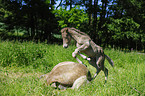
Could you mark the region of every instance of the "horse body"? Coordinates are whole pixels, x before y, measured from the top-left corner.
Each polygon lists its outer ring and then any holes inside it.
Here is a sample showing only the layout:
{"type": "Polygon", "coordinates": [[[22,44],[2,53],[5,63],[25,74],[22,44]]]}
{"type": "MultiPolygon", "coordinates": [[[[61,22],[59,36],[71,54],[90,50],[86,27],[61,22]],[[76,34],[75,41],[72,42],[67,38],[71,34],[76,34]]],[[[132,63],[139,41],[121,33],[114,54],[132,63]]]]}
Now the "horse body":
{"type": "MultiPolygon", "coordinates": [[[[88,45],[90,46],[86,46],[88,47],[84,50],[81,50],[80,53],[84,53],[89,57],[94,57],[98,54],[98,50],[103,51],[101,47],[96,45],[93,41],[87,41],[90,43],[88,45]]],[[[77,44],[78,46],[76,47],[80,47],[82,45],[77,44]]]]}
{"type": "Polygon", "coordinates": [[[89,71],[86,66],[82,65],[83,64],[67,61],[69,62],[62,62],[56,65],[51,71],[51,72],[46,75],[47,84],[57,88],[57,87],[61,89],[65,89],[69,87],[71,87],[73,89],[77,89],[83,85],[84,84],[90,81],[91,81],[91,75],[89,71]]]}
{"type": "Polygon", "coordinates": [[[105,55],[103,50],[102,47],[101,47],[94,43],[88,35],[83,32],[81,32],[81,31],[74,28],[64,28],[61,30],[63,41],[63,47],[66,48],[67,48],[69,43],[72,37],[77,43],[76,45],[77,47],[73,53],[72,54],[73,57],[76,58],[79,63],[81,63],[83,62],[79,60],[76,56],[77,54],[81,56],[83,58],[89,61],[89,63],[97,69],[97,71],[95,75],[94,74],[94,79],[100,71],[103,70],[105,74],[105,80],[107,80],[108,73],[108,69],[105,67],[104,66],[104,62],[106,57],[107,59],[111,65],[112,67],[114,64],[112,60],[111,60],[109,56],[105,55]],[[85,56],[79,53],[83,53],[87,55],[88,57],[85,56]]]}

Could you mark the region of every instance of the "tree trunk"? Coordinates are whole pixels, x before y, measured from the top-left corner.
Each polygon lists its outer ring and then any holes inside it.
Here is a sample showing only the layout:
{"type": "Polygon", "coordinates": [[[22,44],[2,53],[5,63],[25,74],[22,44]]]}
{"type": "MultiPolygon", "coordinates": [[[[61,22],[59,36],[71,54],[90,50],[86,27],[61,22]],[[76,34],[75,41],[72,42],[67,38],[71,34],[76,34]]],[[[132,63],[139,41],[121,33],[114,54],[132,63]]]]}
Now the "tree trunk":
{"type": "MultiPolygon", "coordinates": [[[[96,41],[96,36],[98,36],[97,33],[96,26],[97,28],[97,11],[98,7],[97,9],[98,1],[99,0],[94,0],[94,15],[93,19],[94,17],[93,24],[93,31],[92,35],[94,35],[92,37],[93,41],[96,41]]],[[[97,38],[98,38],[99,37],[97,37],[97,38]]]]}
{"type": "Polygon", "coordinates": [[[72,0],[70,0],[70,5],[69,3],[70,7],[70,11],[72,8],[72,0]]]}
{"type": "Polygon", "coordinates": [[[89,19],[89,25],[93,24],[92,23],[92,0],[89,0],[89,7],[88,11],[89,19]]]}

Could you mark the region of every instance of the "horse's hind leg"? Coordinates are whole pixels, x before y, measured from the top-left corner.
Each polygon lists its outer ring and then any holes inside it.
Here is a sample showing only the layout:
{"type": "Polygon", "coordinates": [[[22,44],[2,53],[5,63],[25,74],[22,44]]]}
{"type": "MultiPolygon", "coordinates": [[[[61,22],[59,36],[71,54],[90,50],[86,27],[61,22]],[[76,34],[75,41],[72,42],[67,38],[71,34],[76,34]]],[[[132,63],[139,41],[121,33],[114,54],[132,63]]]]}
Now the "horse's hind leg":
{"type": "Polygon", "coordinates": [[[101,70],[96,64],[96,58],[91,58],[90,62],[89,60],[89,64],[90,64],[94,67],[95,67],[97,71],[96,72],[93,77],[94,80],[95,78],[99,73],[101,70]]]}
{"type": "Polygon", "coordinates": [[[97,75],[98,75],[101,70],[100,68],[97,68],[97,71],[94,76],[93,79],[95,79],[97,75]]]}
{"type": "Polygon", "coordinates": [[[104,65],[105,59],[105,55],[101,55],[98,60],[97,58],[95,59],[99,61],[97,61],[97,65],[98,64],[100,64],[99,68],[103,71],[104,71],[105,77],[105,84],[107,81],[108,74],[108,70],[104,65]],[[98,63],[98,62],[99,62],[100,63],[98,63]]]}
{"type": "Polygon", "coordinates": [[[104,71],[103,69],[105,76],[105,83],[107,83],[108,74],[108,70],[105,66],[104,69],[104,71]]]}
{"type": "Polygon", "coordinates": [[[96,57],[96,64],[98,68],[102,67],[102,66],[104,62],[104,58],[105,58],[102,54],[98,54],[96,57]]]}

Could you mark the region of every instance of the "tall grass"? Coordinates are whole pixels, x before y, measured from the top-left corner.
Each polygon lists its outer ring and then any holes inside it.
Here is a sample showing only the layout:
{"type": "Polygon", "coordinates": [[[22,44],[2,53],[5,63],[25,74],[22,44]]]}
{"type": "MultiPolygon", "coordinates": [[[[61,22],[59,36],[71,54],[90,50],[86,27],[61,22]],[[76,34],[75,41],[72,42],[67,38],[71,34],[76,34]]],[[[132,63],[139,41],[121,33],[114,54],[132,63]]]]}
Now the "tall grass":
{"type": "MultiPolygon", "coordinates": [[[[0,41],[0,92],[0,96],[11,95],[22,95],[20,96],[27,95],[37,95],[35,96],[42,95],[49,96],[54,95],[59,96],[92,96],[103,95],[101,96],[110,95],[127,95],[125,96],[131,95],[135,96],[140,95],[145,95],[145,82],[144,84],[145,78],[145,69],[144,71],[145,65],[145,55],[141,54],[138,54],[135,52],[126,53],[121,51],[110,49],[112,50],[106,49],[105,50],[105,54],[109,55],[113,60],[115,64],[114,68],[111,67],[107,61],[106,59],[105,64],[105,66],[108,68],[109,72],[108,83],[104,84],[105,77],[103,72],[100,72],[96,79],[92,81],[88,84],[82,87],[78,90],[73,90],[69,89],[65,90],[64,91],[52,88],[50,86],[46,86],[44,83],[44,79],[39,80],[38,77],[43,74],[50,72],[53,67],[57,64],[61,62],[68,61],[72,61],[77,62],[71,55],[74,50],[75,50],[75,46],[71,46],[67,49],[65,49],[60,45],[49,45],[45,43],[41,43],[25,42],[21,43],[16,41],[17,42],[7,41],[0,41]]],[[[90,65],[87,61],[80,58],[88,67],[88,68],[91,72],[92,76],[96,71],[96,69],[90,65]]]]}

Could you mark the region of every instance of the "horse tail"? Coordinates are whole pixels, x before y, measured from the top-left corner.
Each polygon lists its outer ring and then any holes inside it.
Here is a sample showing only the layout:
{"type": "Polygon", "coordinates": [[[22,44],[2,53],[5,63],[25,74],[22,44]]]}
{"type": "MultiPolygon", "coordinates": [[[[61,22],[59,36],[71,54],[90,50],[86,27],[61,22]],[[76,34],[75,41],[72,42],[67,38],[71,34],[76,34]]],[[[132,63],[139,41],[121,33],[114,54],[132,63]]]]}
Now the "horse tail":
{"type": "Polygon", "coordinates": [[[109,56],[105,55],[105,56],[109,63],[112,67],[114,66],[114,62],[113,61],[109,56]]]}

